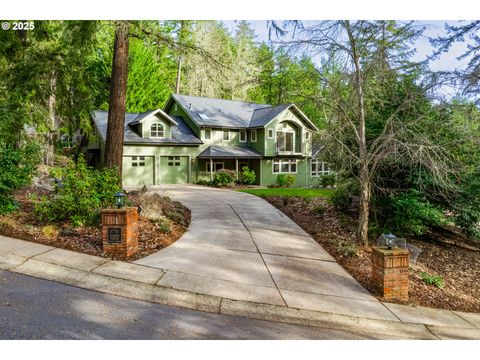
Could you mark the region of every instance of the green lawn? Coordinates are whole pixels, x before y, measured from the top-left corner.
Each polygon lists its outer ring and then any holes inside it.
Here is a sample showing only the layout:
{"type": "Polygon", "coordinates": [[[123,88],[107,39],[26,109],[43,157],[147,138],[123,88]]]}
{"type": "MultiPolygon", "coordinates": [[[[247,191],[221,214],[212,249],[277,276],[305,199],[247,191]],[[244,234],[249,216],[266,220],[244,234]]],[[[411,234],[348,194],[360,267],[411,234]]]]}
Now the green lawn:
{"type": "Polygon", "coordinates": [[[332,197],[334,190],[332,189],[319,189],[297,188],[264,188],[260,189],[248,189],[236,190],[239,191],[244,192],[261,197],[270,196],[281,196],[292,197],[294,196],[307,198],[320,196],[325,197],[332,197]]]}

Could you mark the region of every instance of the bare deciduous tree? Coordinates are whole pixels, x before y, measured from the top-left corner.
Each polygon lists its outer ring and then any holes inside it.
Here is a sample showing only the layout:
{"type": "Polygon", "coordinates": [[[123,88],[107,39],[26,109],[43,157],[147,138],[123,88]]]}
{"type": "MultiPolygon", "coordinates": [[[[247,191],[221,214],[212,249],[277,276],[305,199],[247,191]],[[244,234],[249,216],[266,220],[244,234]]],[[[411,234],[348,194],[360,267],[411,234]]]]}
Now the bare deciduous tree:
{"type": "Polygon", "coordinates": [[[450,170],[449,160],[442,146],[432,143],[430,139],[422,134],[416,124],[421,121],[421,117],[407,121],[401,116],[405,109],[412,105],[415,97],[424,94],[413,91],[402,98],[397,107],[383,123],[380,132],[371,137],[366,134],[370,116],[366,102],[366,98],[375,99],[382,73],[399,75],[406,74],[417,66],[408,60],[411,50],[408,46],[423,30],[417,28],[411,23],[402,23],[391,21],[321,21],[307,27],[298,22],[290,22],[280,26],[273,21],[271,25],[279,34],[286,35],[285,30],[294,25],[296,33],[292,39],[282,41],[283,45],[295,52],[305,52],[322,58],[323,68],[319,69],[327,95],[321,93],[313,100],[324,104],[327,127],[323,135],[324,144],[334,152],[339,166],[347,170],[358,179],[360,191],[360,202],[358,228],[358,241],[365,246],[368,245],[368,232],[371,196],[379,166],[382,162],[397,159],[421,166],[431,173],[440,184],[448,185],[450,170]]]}

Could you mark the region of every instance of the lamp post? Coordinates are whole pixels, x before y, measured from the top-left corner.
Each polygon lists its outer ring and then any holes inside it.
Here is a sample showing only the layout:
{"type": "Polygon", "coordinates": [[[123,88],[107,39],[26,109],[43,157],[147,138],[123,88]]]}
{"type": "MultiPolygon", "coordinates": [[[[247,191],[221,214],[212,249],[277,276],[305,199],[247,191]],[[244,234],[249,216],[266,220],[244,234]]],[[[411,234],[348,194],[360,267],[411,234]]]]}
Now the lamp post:
{"type": "Polygon", "coordinates": [[[115,205],[118,207],[116,208],[120,208],[124,206],[124,202],[125,194],[121,192],[116,192],[114,196],[115,200],[115,205]]]}
{"type": "Polygon", "coordinates": [[[387,246],[389,250],[392,249],[393,246],[395,242],[396,236],[390,233],[391,234],[385,234],[384,237],[385,241],[385,245],[387,246]]]}

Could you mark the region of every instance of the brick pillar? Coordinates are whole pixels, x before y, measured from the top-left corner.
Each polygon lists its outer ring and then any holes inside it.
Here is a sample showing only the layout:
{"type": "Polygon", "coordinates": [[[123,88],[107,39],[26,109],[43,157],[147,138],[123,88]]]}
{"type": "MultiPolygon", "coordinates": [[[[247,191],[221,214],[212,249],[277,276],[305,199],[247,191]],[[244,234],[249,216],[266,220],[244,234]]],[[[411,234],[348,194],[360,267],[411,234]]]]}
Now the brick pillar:
{"type": "Polygon", "coordinates": [[[133,207],[123,207],[118,209],[103,209],[101,212],[103,249],[107,254],[116,255],[123,257],[127,257],[135,254],[138,250],[138,215],[137,208],[133,207]]]}
{"type": "Polygon", "coordinates": [[[374,247],[371,257],[372,265],[372,281],[378,292],[383,296],[385,300],[395,300],[408,301],[408,287],[409,265],[409,251],[400,248],[374,247]]]}

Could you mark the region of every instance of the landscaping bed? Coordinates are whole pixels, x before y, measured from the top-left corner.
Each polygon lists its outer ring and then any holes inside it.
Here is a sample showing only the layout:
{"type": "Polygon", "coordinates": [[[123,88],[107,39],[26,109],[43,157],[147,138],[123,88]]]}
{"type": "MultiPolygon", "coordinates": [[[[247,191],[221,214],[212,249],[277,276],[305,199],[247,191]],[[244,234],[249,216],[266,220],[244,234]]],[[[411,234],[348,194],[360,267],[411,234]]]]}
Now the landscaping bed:
{"type": "Polygon", "coordinates": [[[165,248],[180,238],[189,226],[190,220],[190,211],[178,202],[173,201],[167,197],[163,197],[157,194],[144,193],[140,191],[127,193],[126,200],[129,205],[134,206],[141,205],[143,209],[139,216],[139,251],[134,255],[126,259],[113,256],[104,253],[102,248],[101,225],[73,227],[68,223],[47,223],[39,221],[34,211],[33,196],[47,195],[49,191],[30,187],[26,187],[16,191],[14,196],[19,206],[18,210],[5,215],[0,215],[0,235],[11,237],[84,253],[121,260],[134,261],[165,248]]]}
{"type": "MultiPolygon", "coordinates": [[[[422,250],[415,263],[411,263],[409,279],[409,304],[460,311],[473,312],[480,312],[480,246],[474,243],[465,243],[465,239],[454,233],[444,232],[440,233],[430,233],[420,238],[407,238],[407,242],[422,250]],[[444,283],[443,288],[427,284],[428,279],[440,285],[441,280],[435,280],[435,276],[441,277],[444,283]]],[[[383,299],[374,292],[370,281],[371,271],[371,248],[358,248],[356,241],[356,222],[354,217],[337,212],[325,197],[302,197],[266,196],[265,199],[288,216],[307,232],[327,251],[358,281],[378,299],[383,299]]]]}

